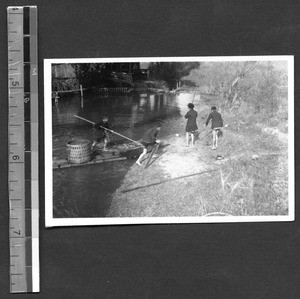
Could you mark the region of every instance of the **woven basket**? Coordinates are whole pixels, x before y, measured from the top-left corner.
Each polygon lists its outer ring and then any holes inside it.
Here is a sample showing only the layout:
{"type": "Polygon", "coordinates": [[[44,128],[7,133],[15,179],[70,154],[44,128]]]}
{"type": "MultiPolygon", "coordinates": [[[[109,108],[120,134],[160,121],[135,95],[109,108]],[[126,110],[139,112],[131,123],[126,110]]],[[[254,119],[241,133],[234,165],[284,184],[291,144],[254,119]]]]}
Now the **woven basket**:
{"type": "Polygon", "coordinates": [[[71,141],[67,143],[68,160],[70,163],[79,164],[87,162],[91,160],[91,154],[90,141],[85,139],[76,139],[78,140],[71,141]]]}

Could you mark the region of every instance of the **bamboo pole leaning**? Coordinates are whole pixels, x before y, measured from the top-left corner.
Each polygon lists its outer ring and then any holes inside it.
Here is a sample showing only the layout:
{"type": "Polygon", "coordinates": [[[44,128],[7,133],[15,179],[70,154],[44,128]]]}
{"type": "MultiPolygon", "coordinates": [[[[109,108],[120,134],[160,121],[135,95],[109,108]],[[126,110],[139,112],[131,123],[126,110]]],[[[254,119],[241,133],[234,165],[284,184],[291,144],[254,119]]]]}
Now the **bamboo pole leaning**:
{"type": "MultiPolygon", "coordinates": [[[[130,138],[119,133],[109,129],[102,126],[98,126],[112,133],[128,140],[137,144],[141,146],[144,146],[141,143],[130,138]]],[[[84,118],[77,115],[75,115],[73,116],[79,119],[89,123],[95,125],[96,123],[87,119],[84,118]]]]}

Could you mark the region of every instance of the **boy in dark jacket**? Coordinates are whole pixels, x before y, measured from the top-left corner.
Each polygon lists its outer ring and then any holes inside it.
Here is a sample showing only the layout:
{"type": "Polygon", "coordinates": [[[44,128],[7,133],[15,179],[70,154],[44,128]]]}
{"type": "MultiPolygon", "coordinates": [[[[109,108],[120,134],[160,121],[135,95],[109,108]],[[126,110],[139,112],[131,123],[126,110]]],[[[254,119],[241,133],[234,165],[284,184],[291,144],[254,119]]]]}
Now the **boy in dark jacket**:
{"type": "Polygon", "coordinates": [[[139,165],[141,165],[141,161],[143,157],[147,154],[148,151],[151,151],[156,143],[160,143],[160,140],[157,139],[157,135],[158,133],[161,129],[161,124],[157,122],[156,126],[152,127],[151,129],[147,130],[142,139],[141,143],[143,146],[143,151],[136,162],[139,165]]]}
{"type": "Polygon", "coordinates": [[[213,136],[213,144],[212,149],[216,149],[218,145],[218,132],[223,126],[223,120],[221,114],[217,112],[217,110],[215,106],[214,105],[211,109],[211,112],[208,117],[206,121],[206,127],[211,119],[212,121],[212,127],[211,125],[213,136]]]}
{"type": "Polygon", "coordinates": [[[194,145],[195,137],[195,132],[198,128],[197,126],[196,119],[198,115],[196,111],[194,109],[194,104],[190,103],[186,106],[188,106],[189,110],[185,115],[186,120],[187,118],[186,131],[186,145],[189,146],[189,140],[191,136],[191,143],[192,147],[194,145]]]}
{"type": "Polygon", "coordinates": [[[104,129],[110,129],[110,126],[108,122],[108,117],[106,116],[104,116],[102,120],[98,123],[94,125],[95,128],[100,131],[100,133],[98,139],[95,141],[94,142],[92,146],[93,147],[98,143],[102,141],[103,141],[104,145],[103,147],[103,151],[107,151],[107,144],[110,140],[110,138],[109,131],[104,129]]]}

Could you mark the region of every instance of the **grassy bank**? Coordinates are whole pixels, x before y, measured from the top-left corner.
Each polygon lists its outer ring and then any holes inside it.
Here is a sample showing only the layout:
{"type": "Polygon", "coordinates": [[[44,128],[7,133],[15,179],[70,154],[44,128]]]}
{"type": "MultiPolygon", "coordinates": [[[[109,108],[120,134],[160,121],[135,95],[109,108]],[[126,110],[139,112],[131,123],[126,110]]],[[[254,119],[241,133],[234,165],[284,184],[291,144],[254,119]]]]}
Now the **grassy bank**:
{"type": "MultiPolygon", "coordinates": [[[[107,216],[121,217],[193,216],[216,215],[224,215],[228,214],[238,216],[261,215],[284,215],[288,214],[287,140],[284,125],[280,126],[280,119],[276,122],[273,118],[273,128],[269,120],[262,122],[264,119],[262,114],[235,114],[231,111],[224,111],[223,116],[225,123],[229,125],[224,131],[224,135],[221,139],[217,150],[211,150],[212,137],[209,129],[204,129],[203,125],[208,111],[204,110],[199,113],[198,122],[200,135],[194,147],[186,147],[184,133],[185,121],[182,117],[165,120],[161,134],[163,142],[158,158],[146,169],[137,165],[133,165],[126,175],[120,187],[115,193],[107,216]],[[219,154],[225,158],[221,160],[215,159],[219,154]]],[[[204,99],[203,105],[218,104],[216,98],[208,97],[204,99]]]]}

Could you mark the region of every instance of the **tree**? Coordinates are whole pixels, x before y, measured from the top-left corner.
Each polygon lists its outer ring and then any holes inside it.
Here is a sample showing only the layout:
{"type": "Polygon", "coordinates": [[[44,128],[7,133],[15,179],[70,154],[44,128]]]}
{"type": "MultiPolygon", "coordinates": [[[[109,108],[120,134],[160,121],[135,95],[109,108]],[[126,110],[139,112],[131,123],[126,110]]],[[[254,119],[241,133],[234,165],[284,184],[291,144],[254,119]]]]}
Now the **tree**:
{"type": "Polygon", "coordinates": [[[253,108],[258,112],[262,109],[267,109],[271,112],[275,112],[278,110],[280,98],[282,98],[282,94],[288,88],[283,86],[287,85],[287,66],[286,62],[272,61],[245,61],[239,62],[203,62],[200,68],[192,70],[189,76],[187,76],[183,79],[191,80],[195,82],[201,92],[205,92],[219,94],[222,104],[222,108],[231,110],[238,109],[243,103],[249,107],[253,108]]]}
{"type": "Polygon", "coordinates": [[[76,77],[80,84],[84,86],[85,88],[92,87],[93,87],[100,84],[102,78],[103,78],[105,71],[105,64],[103,63],[82,63],[78,64],[72,64],[76,77]]]}
{"type": "Polygon", "coordinates": [[[166,84],[167,82],[169,88],[172,89],[177,87],[177,82],[183,77],[188,75],[192,69],[198,68],[201,64],[198,62],[151,62],[149,65],[149,69],[151,78],[153,79],[166,81],[166,84]]]}

